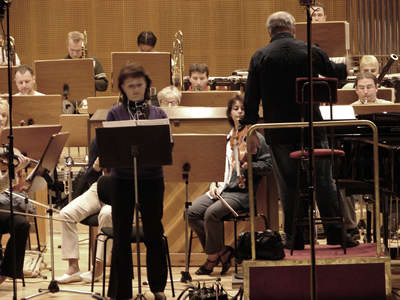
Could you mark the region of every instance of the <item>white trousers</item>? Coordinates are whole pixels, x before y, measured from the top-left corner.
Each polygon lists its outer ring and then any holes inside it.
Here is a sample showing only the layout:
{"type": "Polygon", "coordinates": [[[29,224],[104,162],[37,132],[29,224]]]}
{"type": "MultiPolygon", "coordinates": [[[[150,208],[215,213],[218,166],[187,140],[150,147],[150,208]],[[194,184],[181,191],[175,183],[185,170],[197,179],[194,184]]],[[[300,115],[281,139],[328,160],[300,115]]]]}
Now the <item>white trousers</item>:
{"type": "MultiPolygon", "coordinates": [[[[103,203],[99,200],[97,192],[97,182],[94,182],[87,191],[75,199],[61,210],[60,215],[63,218],[74,221],[78,223],[92,214],[99,213],[98,220],[99,225],[98,229],[99,233],[102,227],[112,227],[112,223],[111,206],[103,203]]],[[[77,224],[64,222],[62,224],[62,260],[75,259],[79,259],[79,249],[77,224]]],[[[103,244],[104,240],[103,236],[100,236],[96,254],[96,260],[103,261],[103,244]]],[[[110,261],[111,255],[112,245],[107,245],[107,261],[110,261]]]]}

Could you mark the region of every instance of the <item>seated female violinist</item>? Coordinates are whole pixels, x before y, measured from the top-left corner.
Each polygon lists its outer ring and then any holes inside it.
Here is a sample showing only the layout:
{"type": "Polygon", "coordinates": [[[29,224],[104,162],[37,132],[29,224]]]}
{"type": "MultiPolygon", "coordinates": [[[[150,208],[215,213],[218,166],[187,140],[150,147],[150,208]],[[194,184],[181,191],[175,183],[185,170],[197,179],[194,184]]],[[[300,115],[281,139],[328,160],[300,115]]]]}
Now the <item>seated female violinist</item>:
{"type": "MultiPolygon", "coordinates": [[[[207,261],[195,272],[198,275],[210,274],[220,262],[222,266],[221,275],[225,274],[230,269],[233,252],[232,247],[224,245],[223,228],[224,227],[223,218],[231,213],[229,209],[221,201],[217,199],[217,194],[224,198],[229,205],[237,212],[241,212],[248,211],[249,207],[248,186],[245,179],[247,175],[247,152],[240,153],[240,162],[234,163],[235,151],[232,147],[238,149],[235,145],[246,148],[244,140],[245,134],[240,137],[241,131],[234,128],[239,128],[239,120],[244,114],[243,99],[238,95],[229,100],[227,108],[227,116],[232,129],[227,137],[224,183],[211,183],[209,191],[195,200],[188,210],[188,218],[191,229],[195,231],[207,256],[207,261]],[[236,169],[240,169],[241,174],[239,177],[236,169]],[[234,135],[239,135],[239,138],[235,138],[234,135]]],[[[272,163],[269,148],[266,143],[264,138],[261,134],[257,133],[253,138],[258,139],[258,147],[254,151],[252,164],[254,177],[254,191],[256,191],[261,178],[272,169],[272,163]]],[[[242,131],[247,131],[246,127],[242,131]]]]}
{"type": "MultiPolygon", "coordinates": [[[[25,252],[25,247],[29,232],[29,223],[23,215],[14,215],[14,227],[15,237],[14,235],[16,250],[12,248],[13,243],[11,238],[8,240],[3,259],[0,264],[0,284],[4,282],[7,277],[22,278],[23,274],[23,267],[25,252]],[[15,274],[12,267],[12,255],[14,252],[16,256],[16,270],[15,274]]],[[[30,160],[21,154],[19,151],[15,150],[15,154],[16,158],[14,163],[15,167],[16,180],[17,184],[13,186],[13,191],[19,191],[22,187],[24,183],[24,178],[21,172],[30,162],[30,160]]],[[[6,100],[0,99],[0,132],[8,123],[8,103],[6,100]]],[[[5,212],[0,212],[0,235],[11,231],[9,224],[10,214],[5,212]]],[[[8,172],[6,171],[0,173],[0,192],[2,192],[9,187],[9,179],[8,172]]]]}

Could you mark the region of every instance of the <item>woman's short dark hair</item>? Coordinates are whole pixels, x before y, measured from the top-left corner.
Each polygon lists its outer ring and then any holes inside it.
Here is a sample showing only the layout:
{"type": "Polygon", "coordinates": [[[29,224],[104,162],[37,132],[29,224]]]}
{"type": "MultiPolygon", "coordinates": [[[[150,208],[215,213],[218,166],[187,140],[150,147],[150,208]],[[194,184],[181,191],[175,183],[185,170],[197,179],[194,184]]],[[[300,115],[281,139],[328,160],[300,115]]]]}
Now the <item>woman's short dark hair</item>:
{"type": "Polygon", "coordinates": [[[155,47],[157,40],[157,38],[153,32],[149,31],[144,31],[140,33],[137,38],[137,45],[139,46],[140,44],[147,45],[154,47],[155,47]]]}
{"type": "Polygon", "coordinates": [[[150,99],[150,90],[151,82],[152,82],[150,78],[142,66],[138,64],[134,63],[126,65],[122,68],[119,74],[118,79],[118,87],[122,95],[122,103],[126,105],[128,101],[127,95],[125,93],[122,88],[122,85],[127,78],[144,78],[146,82],[146,88],[144,98],[146,100],[150,99]]]}
{"type": "Polygon", "coordinates": [[[234,96],[228,101],[226,113],[228,120],[228,121],[233,128],[235,125],[231,115],[231,111],[232,111],[234,105],[238,102],[242,104],[243,104],[244,100],[242,96],[239,94],[238,94],[234,96]]]}

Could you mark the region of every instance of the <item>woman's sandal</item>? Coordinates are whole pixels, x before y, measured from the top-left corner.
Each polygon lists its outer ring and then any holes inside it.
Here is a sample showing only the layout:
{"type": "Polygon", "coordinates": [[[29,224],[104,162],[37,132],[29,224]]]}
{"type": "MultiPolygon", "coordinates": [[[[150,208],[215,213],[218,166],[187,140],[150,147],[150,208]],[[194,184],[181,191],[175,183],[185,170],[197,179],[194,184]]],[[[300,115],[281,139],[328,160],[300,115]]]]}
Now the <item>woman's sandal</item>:
{"type": "Polygon", "coordinates": [[[227,272],[230,268],[232,264],[230,264],[234,254],[234,250],[232,247],[228,246],[226,246],[226,248],[224,252],[219,256],[219,260],[221,261],[222,266],[221,273],[219,274],[223,275],[227,273],[227,272]],[[223,258],[228,252],[229,254],[226,260],[224,262],[223,258]]]}
{"type": "Polygon", "coordinates": [[[194,273],[197,275],[208,275],[212,273],[213,272],[213,268],[217,266],[219,263],[220,259],[219,256],[216,260],[212,261],[208,259],[206,261],[203,265],[201,265],[199,269],[194,273]],[[211,269],[207,268],[207,266],[211,266],[211,269]]]}

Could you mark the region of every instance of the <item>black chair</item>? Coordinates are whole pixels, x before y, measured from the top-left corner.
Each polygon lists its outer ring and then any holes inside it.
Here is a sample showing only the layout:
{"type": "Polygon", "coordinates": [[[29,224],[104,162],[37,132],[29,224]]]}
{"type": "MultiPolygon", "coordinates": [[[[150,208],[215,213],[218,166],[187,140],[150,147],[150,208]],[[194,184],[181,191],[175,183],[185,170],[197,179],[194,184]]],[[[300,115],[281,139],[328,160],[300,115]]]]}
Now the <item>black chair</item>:
{"type": "MultiPolygon", "coordinates": [[[[106,250],[108,240],[114,238],[113,233],[113,229],[110,227],[103,227],[100,232],[96,237],[94,252],[98,251],[97,250],[98,237],[102,235],[105,236],[104,245],[103,271],[102,294],[104,298],[105,292],[105,286],[106,264],[106,250]]],[[[169,272],[170,279],[172,292],[172,296],[175,297],[175,294],[173,280],[172,269],[170,257],[167,237],[163,235],[164,246],[166,250],[166,255],[169,272]]],[[[133,226],[132,231],[130,238],[130,243],[136,243],[136,226],[133,226]]],[[[141,243],[145,239],[143,231],[141,227],[139,227],[139,237],[141,243]]],[[[94,255],[93,262],[93,274],[95,274],[96,259],[94,255]]],[[[92,293],[94,290],[94,276],[92,276],[91,291],[92,293]]]]}
{"type": "MultiPolygon", "coordinates": [[[[99,213],[96,213],[89,216],[80,222],[82,224],[89,226],[89,243],[88,260],[88,268],[89,272],[91,268],[92,254],[92,245],[93,235],[92,231],[93,227],[99,227],[98,220],[99,213]]],[[[93,256],[95,257],[96,254],[94,252],[93,256]]]]}
{"type": "MultiPolygon", "coordinates": [[[[3,255],[3,250],[1,242],[2,238],[2,234],[0,234],[0,265],[2,261],[4,256],[3,255]]],[[[23,287],[27,286],[25,284],[24,275],[22,272],[22,283],[23,287]]],[[[36,221],[36,218],[35,219],[36,221]]]]}

